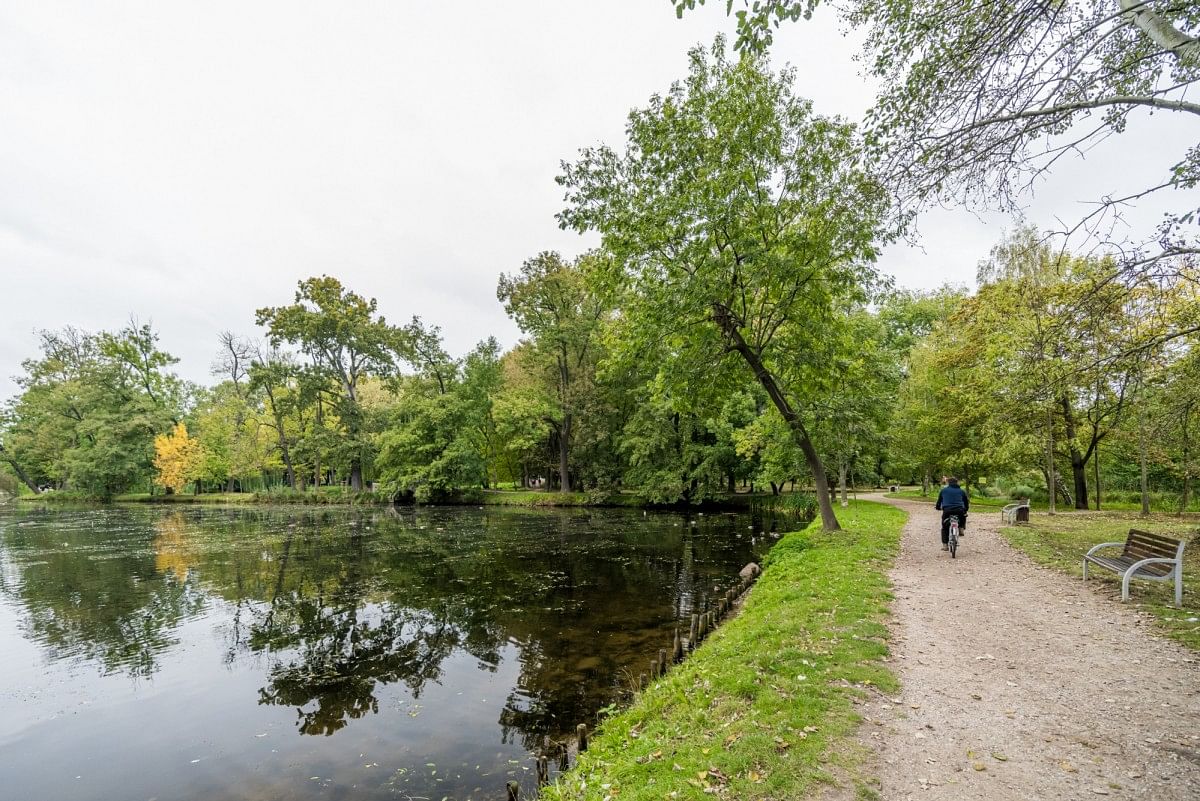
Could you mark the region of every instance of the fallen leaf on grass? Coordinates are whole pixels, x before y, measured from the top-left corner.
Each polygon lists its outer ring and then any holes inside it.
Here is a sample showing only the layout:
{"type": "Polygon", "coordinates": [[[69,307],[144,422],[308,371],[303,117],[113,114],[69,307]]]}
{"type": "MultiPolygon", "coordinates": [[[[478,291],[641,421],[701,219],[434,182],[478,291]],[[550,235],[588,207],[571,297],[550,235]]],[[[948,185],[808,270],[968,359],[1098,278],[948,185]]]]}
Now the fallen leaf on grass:
{"type": "Polygon", "coordinates": [[[727,784],[729,781],[729,777],[716,767],[710,767],[707,772],[708,777],[712,778],[720,784],[727,784]]]}

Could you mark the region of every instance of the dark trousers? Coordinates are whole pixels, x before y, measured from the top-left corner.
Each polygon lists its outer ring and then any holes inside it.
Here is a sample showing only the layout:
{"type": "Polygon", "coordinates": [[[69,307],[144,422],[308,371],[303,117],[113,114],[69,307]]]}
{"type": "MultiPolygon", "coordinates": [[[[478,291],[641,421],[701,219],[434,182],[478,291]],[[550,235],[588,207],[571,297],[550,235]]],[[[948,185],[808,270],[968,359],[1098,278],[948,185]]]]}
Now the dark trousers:
{"type": "Polygon", "coordinates": [[[949,539],[949,522],[951,518],[958,518],[960,531],[965,529],[966,521],[966,512],[960,508],[942,509],[942,519],[941,534],[942,544],[947,544],[949,539]]]}

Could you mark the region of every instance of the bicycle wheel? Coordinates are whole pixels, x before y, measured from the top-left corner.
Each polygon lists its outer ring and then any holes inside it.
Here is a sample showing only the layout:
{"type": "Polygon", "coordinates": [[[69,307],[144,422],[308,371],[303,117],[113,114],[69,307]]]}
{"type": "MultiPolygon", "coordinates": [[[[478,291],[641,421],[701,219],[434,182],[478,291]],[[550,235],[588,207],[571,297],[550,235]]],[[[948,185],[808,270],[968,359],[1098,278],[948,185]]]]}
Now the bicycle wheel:
{"type": "Polygon", "coordinates": [[[952,522],[949,530],[948,545],[950,554],[952,558],[955,558],[958,544],[958,527],[956,523],[952,522]]]}

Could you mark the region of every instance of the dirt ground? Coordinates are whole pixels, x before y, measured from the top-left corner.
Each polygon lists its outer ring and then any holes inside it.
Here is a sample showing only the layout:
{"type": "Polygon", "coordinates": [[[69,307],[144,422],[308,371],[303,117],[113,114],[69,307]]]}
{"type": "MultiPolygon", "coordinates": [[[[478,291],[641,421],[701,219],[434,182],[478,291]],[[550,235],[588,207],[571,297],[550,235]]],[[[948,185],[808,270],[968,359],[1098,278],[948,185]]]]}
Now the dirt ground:
{"type": "Polygon", "coordinates": [[[929,503],[888,500],[909,512],[901,553],[892,574],[895,592],[892,661],[904,687],[899,698],[875,697],[864,703],[861,737],[875,752],[883,800],[913,799],[1081,799],[1102,796],[1160,801],[1200,799],[1200,655],[1154,634],[1146,617],[1085,587],[1081,580],[1037,567],[998,536],[999,513],[990,510],[972,514],[957,559],[940,550],[939,515],[929,503]]]}

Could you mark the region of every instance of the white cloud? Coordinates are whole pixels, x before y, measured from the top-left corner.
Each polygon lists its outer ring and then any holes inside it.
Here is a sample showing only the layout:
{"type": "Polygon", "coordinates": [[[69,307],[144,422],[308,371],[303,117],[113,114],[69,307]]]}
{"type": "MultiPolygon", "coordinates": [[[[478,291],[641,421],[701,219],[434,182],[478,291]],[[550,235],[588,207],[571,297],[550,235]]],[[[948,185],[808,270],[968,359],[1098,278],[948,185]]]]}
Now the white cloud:
{"type": "MultiPolygon", "coordinates": [[[[559,230],[553,216],[562,207],[557,165],[585,145],[620,141],[626,112],[685,73],[685,49],[731,27],[719,2],[677,21],[667,0],[581,0],[519,3],[283,2],[10,3],[0,14],[0,251],[0,396],[16,389],[8,379],[35,350],[34,328],[116,328],[132,314],[154,321],[185,378],[205,381],[220,329],[252,333],[254,308],[289,302],[298,279],[323,272],[337,276],[359,293],[377,297],[387,317],[399,322],[416,313],[443,327],[451,351],[461,352],[491,333],[510,344],[518,334],[494,296],[497,275],[544,248],[576,253],[593,241],[559,230]]],[[[813,98],[819,111],[859,117],[874,90],[856,74],[855,45],[840,36],[826,14],[815,23],[790,26],[778,38],[775,61],[795,64],[799,93],[813,98]]],[[[948,280],[967,284],[1004,221],[957,212],[929,217],[925,254],[892,248],[882,262],[904,285],[930,287],[948,280]]],[[[1080,192],[1048,187],[1041,215],[1107,184],[1092,162],[1069,178],[1080,192]]],[[[1146,169],[1121,157],[1122,169],[1146,169]]]]}

